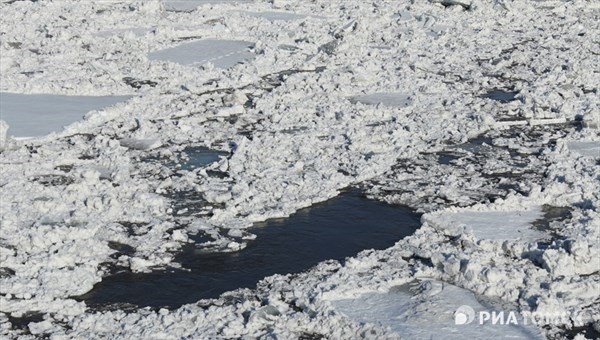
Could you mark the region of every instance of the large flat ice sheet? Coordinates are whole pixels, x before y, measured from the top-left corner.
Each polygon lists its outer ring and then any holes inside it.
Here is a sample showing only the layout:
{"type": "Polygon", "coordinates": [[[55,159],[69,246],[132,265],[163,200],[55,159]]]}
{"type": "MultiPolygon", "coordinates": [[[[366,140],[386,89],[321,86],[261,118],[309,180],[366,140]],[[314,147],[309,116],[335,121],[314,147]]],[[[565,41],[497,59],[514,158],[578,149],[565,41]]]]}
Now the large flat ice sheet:
{"type": "Polygon", "coordinates": [[[494,323],[489,320],[484,320],[487,314],[497,313],[501,311],[481,304],[472,292],[444,282],[432,280],[424,280],[410,290],[408,284],[394,288],[388,293],[374,293],[366,294],[356,299],[332,300],[333,306],[339,311],[350,318],[365,323],[373,323],[389,328],[404,338],[411,339],[490,339],[499,338],[522,339],[539,339],[543,338],[537,329],[517,311],[505,310],[506,320],[511,311],[516,318],[516,324],[506,324],[494,323]]]}
{"type": "Polygon", "coordinates": [[[302,19],[306,17],[306,15],[298,14],[292,12],[274,11],[265,11],[261,12],[249,11],[243,11],[240,13],[255,17],[261,17],[270,21],[288,21],[293,20],[302,19]]]}
{"type": "Polygon", "coordinates": [[[185,1],[179,0],[164,0],[163,2],[166,9],[170,11],[179,11],[186,12],[195,10],[198,7],[202,5],[211,4],[240,3],[247,2],[250,0],[183,0],[185,1]]]}
{"type": "Polygon", "coordinates": [[[444,212],[425,216],[424,219],[434,227],[443,230],[449,234],[458,235],[467,230],[473,233],[474,236],[479,239],[500,240],[521,240],[534,241],[545,237],[546,235],[540,231],[536,230],[532,227],[532,223],[544,216],[540,207],[535,207],[528,210],[496,211],[468,211],[444,212]]]}
{"type": "Polygon", "coordinates": [[[6,121],[9,126],[8,135],[16,137],[36,137],[59,131],[65,126],[82,119],[85,114],[93,110],[99,110],[129,99],[131,96],[74,96],[43,94],[20,94],[4,92],[0,92],[0,119],[6,121]]]}
{"type": "Polygon", "coordinates": [[[600,141],[572,141],[567,144],[569,149],[573,151],[586,157],[596,158],[600,158],[600,141]]]}
{"type": "Polygon", "coordinates": [[[207,39],[183,44],[170,48],[150,53],[148,57],[152,60],[158,60],[169,61],[185,65],[200,64],[211,62],[217,67],[222,68],[228,68],[239,63],[253,58],[255,54],[248,50],[255,45],[251,42],[231,40],[225,40],[207,39]]]}

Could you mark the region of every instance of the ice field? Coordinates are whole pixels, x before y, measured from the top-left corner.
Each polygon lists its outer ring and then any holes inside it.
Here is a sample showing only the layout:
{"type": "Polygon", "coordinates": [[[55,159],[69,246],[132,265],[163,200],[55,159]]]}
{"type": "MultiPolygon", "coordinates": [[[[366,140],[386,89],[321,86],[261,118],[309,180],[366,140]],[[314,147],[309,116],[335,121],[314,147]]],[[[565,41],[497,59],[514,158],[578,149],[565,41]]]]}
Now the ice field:
{"type": "Polygon", "coordinates": [[[246,1],[90,1],[0,0],[0,339],[201,339],[228,338],[295,339],[443,339],[454,338],[591,339],[600,337],[600,74],[599,60],[600,4],[594,1],[459,0],[389,1],[264,0],[246,1]],[[520,318],[506,320],[511,311],[520,318]]]}

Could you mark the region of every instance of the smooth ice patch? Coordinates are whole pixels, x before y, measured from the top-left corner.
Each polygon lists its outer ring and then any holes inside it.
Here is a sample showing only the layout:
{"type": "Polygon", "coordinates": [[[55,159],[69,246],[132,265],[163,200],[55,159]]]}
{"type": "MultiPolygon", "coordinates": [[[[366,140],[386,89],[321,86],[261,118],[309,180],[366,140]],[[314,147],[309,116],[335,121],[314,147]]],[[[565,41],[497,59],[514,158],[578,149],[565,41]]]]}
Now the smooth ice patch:
{"type": "Polygon", "coordinates": [[[574,141],[572,142],[568,142],[567,146],[571,150],[577,153],[587,157],[600,158],[600,141],[574,141]]]}
{"type": "Polygon", "coordinates": [[[66,126],[83,118],[86,113],[93,110],[99,110],[127,100],[131,96],[74,96],[43,94],[20,94],[4,92],[0,92],[0,119],[6,121],[9,126],[8,134],[17,137],[36,137],[60,131],[66,126]]]}
{"type": "Polygon", "coordinates": [[[183,12],[187,12],[196,10],[200,5],[215,4],[240,3],[245,3],[250,1],[248,0],[182,0],[163,0],[163,3],[166,10],[170,11],[183,12]]]}
{"type": "Polygon", "coordinates": [[[258,17],[266,19],[270,21],[285,21],[301,19],[306,18],[306,15],[297,14],[292,12],[265,11],[263,12],[244,11],[240,11],[240,13],[254,17],[258,17]]]}
{"type": "Polygon", "coordinates": [[[410,21],[415,20],[414,16],[412,15],[410,11],[400,11],[392,15],[393,20],[394,19],[397,19],[398,22],[406,22],[410,21]]]}
{"type": "Polygon", "coordinates": [[[202,64],[210,62],[219,68],[228,68],[243,62],[254,58],[255,54],[248,49],[255,47],[253,43],[245,41],[207,39],[183,44],[170,48],[150,53],[147,57],[152,60],[168,61],[185,65],[202,64]]]}
{"type": "Polygon", "coordinates": [[[131,27],[133,28],[112,29],[99,31],[93,34],[98,37],[109,37],[121,34],[128,34],[130,33],[136,36],[142,36],[154,30],[154,28],[150,27],[145,28],[135,27],[131,27]]]}
{"type": "Polygon", "coordinates": [[[411,99],[409,95],[401,93],[373,93],[373,94],[353,96],[349,98],[352,103],[361,103],[369,105],[376,105],[381,104],[385,106],[394,107],[408,107],[411,103],[411,99]]]}
{"type": "Polygon", "coordinates": [[[532,228],[532,224],[543,217],[543,212],[541,207],[535,207],[529,210],[495,211],[443,211],[439,213],[434,213],[423,216],[424,220],[436,228],[441,230],[451,235],[459,235],[466,230],[472,232],[475,237],[479,239],[498,240],[515,240],[519,239],[533,241],[538,240],[547,236],[543,233],[532,228]]]}
{"type": "Polygon", "coordinates": [[[128,147],[126,148],[137,150],[147,150],[155,148],[161,146],[161,141],[157,139],[139,139],[129,138],[125,138],[119,140],[121,146],[128,147]]]}
{"type": "MultiPolygon", "coordinates": [[[[256,241],[250,241],[246,249],[233,253],[209,253],[202,247],[191,245],[177,259],[187,271],[158,271],[144,274],[122,273],[107,277],[83,298],[88,305],[97,305],[121,303],[130,303],[140,306],[162,306],[175,307],[207,298],[215,298],[227,291],[255,286],[260,279],[275,274],[297,273],[306,270],[324,260],[333,259],[341,260],[366,249],[384,249],[391,246],[398,240],[411,234],[420,226],[419,215],[408,208],[390,205],[362,197],[359,193],[353,191],[341,195],[331,200],[299,211],[288,218],[276,219],[257,224],[249,230],[256,235],[256,241]]],[[[196,242],[206,242],[209,238],[199,237],[196,242]]]]}
{"type": "Polygon", "coordinates": [[[519,339],[542,339],[540,332],[531,325],[524,325],[525,321],[517,317],[517,325],[495,325],[490,322],[479,323],[479,312],[491,312],[495,310],[480,303],[472,292],[444,282],[431,280],[425,280],[412,287],[408,284],[393,288],[387,293],[370,293],[355,299],[331,300],[332,305],[340,312],[352,319],[364,323],[372,323],[387,327],[404,338],[411,339],[492,339],[502,338],[519,339]],[[474,318],[469,322],[470,317],[464,313],[465,318],[456,314],[460,306],[466,306],[466,310],[472,309],[474,318]]]}

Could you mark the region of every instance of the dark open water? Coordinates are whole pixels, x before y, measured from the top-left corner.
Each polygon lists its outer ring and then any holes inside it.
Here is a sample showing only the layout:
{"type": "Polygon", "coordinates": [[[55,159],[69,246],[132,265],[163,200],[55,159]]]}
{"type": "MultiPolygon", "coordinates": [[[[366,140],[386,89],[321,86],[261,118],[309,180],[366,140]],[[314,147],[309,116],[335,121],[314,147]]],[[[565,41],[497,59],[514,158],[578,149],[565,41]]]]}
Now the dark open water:
{"type": "Polygon", "coordinates": [[[204,253],[192,245],[186,247],[176,260],[192,271],[176,270],[163,270],[150,273],[120,273],[104,278],[91,292],[81,297],[92,308],[101,308],[106,305],[127,303],[142,306],[174,308],[206,298],[216,298],[222,293],[239,288],[252,288],[261,279],[270,275],[302,272],[322,261],[330,259],[342,260],[366,249],[384,249],[391,246],[397,241],[413,233],[420,226],[420,215],[405,207],[393,206],[365,198],[356,190],[350,190],[333,199],[299,211],[288,218],[276,219],[256,224],[250,231],[258,236],[255,240],[250,242],[247,248],[235,253],[204,253]]]}

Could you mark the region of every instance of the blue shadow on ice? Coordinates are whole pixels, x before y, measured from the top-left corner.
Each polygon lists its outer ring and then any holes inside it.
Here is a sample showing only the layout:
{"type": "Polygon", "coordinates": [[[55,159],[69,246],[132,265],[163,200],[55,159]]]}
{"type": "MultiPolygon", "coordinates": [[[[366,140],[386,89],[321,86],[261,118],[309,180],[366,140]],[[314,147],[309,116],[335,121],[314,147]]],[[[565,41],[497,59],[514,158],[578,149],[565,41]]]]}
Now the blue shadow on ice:
{"type": "Polygon", "coordinates": [[[258,237],[249,243],[246,249],[233,253],[204,253],[191,244],[176,259],[189,271],[179,270],[157,271],[149,273],[119,273],[105,278],[90,292],[81,298],[92,308],[100,308],[115,304],[130,304],[141,306],[174,308],[206,298],[217,298],[222,293],[240,288],[253,288],[262,278],[275,274],[297,273],[307,270],[321,261],[332,259],[340,260],[366,249],[386,249],[402,238],[412,234],[420,225],[420,215],[405,207],[390,205],[363,197],[358,191],[352,190],[330,200],[299,211],[288,218],[275,219],[256,224],[250,231],[258,237]]]}

